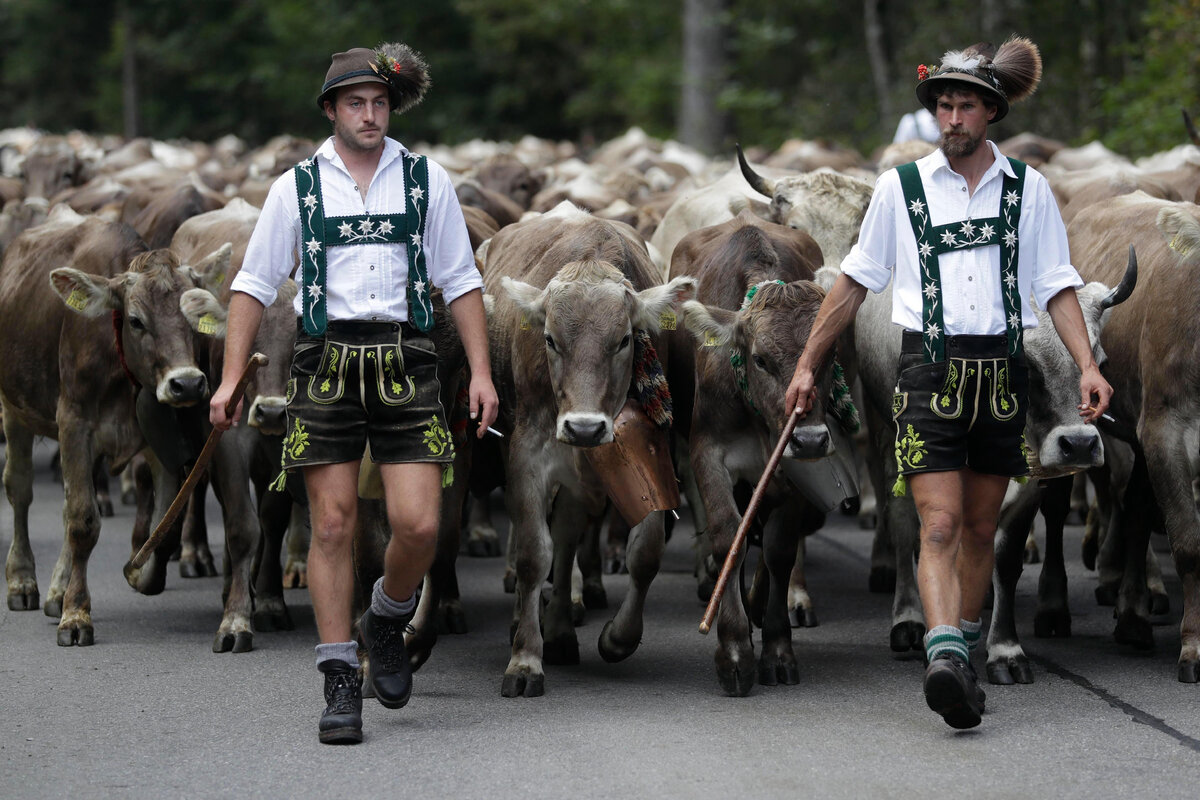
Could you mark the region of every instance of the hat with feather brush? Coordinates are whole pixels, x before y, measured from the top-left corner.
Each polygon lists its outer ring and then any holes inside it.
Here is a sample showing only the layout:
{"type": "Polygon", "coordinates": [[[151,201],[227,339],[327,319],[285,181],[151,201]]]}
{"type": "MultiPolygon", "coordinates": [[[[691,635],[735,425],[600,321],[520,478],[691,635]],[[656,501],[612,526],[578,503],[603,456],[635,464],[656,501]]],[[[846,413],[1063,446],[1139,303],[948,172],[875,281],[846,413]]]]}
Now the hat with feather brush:
{"type": "Polygon", "coordinates": [[[997,112],[991,122],[997,122],[1006,116],[1010,105],[1033,94],[1042,76],[1042,60],[1037,46],[1025,37],[1012,36],[998,48],[986,43],[979,43],[962,50],[949,51],[944,54],[940,66],[919,65],[916,93],[921,104],[932,113],[936,113],[937,99],[950,83],[957,82],[977,91],[988,101],[996,104],[997,112]]]}
{"type": "Polygon", "coordinates": [[[318,108],[324,110],[324,103],[335,99],[336,89],[343,86],[369,82],[381,83],[388,87],[391,112],[401,114],[421,102],[430,84],[428,67],[420,54],[406,45],[398,43],[384,43],[374,49],[358,48],[334,54],[317,100],[318,108]]]}

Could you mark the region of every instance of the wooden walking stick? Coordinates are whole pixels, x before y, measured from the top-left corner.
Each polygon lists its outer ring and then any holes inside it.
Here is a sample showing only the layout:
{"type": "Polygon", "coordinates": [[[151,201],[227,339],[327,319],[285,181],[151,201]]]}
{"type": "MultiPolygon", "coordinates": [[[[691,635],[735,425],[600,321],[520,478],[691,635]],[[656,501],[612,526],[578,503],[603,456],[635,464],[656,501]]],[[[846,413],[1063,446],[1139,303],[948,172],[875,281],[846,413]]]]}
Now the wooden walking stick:
{"type": "MultiPolygon", "coordinates": [[[[215,452],[215,447],[222,433],[220,429],[213,427],[194,465],[176,497],[150,536],[140,549],[124,567],[125,576],[129,580],[131,573],[143,567],[150,555],[162,541],[167,531],[178,517],[215,452]]],[[[226,415],[231,418],[249,382],[259,367],[269,364],[269,358],[261,353],[255,353],[250,358],[225,407],[226,415]]]]}
{"type": "Polygon", "coordinates": [[[748,530],[753,521],[767,487],[777,468],[794,429],[800,418],[798,408],[789,417],[744,513],[713,590],[703,618],[699,626],[699,632],[706,635],[710,630],[729,579],[743,549],[748,530]]]}

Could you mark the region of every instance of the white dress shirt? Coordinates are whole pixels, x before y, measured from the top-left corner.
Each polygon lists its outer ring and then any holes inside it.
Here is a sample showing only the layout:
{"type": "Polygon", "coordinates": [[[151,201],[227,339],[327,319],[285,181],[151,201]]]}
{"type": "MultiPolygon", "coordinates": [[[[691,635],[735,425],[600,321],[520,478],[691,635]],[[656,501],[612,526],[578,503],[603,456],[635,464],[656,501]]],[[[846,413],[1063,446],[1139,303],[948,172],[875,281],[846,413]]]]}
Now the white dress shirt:
{"type": "MultiPolygon", "coordinates": [[[[357,244],[329,247],[326,256],[327,316],[329,320],[407,321],[408,254],[404,244],[357,244]]],[[[278,287],[292,274],[301,240],[301,223],[294,170],[289,169],[274,182],[264,203],[264,208],[249,242],[241,269],[230,286],[232,291],[246,292],[268,307],[276,299],[278,287]]],[[[430,282],[441,289],[446,303],[484,285],[475,263],[461,207],[449,177],[443,167],[428,159],[429,202],[424,240],[430,282]]],[[[383,153],[364,200],[330,138],[315,152],[320,168],[322,202],[326,217],[404,214],[406,193],[402,154],[408,151],[398,142],[385,136],[383,153]]],[[[297,316],[302,314],[302,292],[297,294],[294,305],[297,316]]]]}
{"type": "MultiPolygon", "coordinates": [[[[892,321],[909,330],[921,331],[923,302],[917,247],[897,170],[891,169],[879,176],[857,242],[841,264],[842,271],[875,293],[882,292],[895,274],[892,321]]],[[[1026,170],[1019,226],[1018,285],[1022,303],[1022,326],[1029,329],[1038,325],[1033,302],[1040,309],[1061,290],[1084,285],[1070,260],[1065,227],[1046,178],[1031,167],[1026,170]]],[[[999,244],[941,254],[939,263],[946,335],[1007,333],[1001,286],[999,244]]],[[[1014,176],[1009,162],[990,140],[988,144],[996,158],[981,179],[973,195],[969,195],[965,179],[951,169],[948,160],[940,149],[916,162],[927,199],[932,226],[999,216],[1004,175],[1014,176]]]]}

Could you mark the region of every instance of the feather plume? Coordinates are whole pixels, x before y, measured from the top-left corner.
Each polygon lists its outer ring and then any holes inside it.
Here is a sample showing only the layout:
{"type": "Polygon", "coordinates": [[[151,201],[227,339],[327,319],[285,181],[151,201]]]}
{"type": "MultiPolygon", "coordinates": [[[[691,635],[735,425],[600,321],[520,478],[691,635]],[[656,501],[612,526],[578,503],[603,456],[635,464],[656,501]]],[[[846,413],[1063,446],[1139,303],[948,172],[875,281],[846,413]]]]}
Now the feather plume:
{"type": "Polygon", "coordinates": [[[1042,61],[1037,46],[1025,37],[1012,36],[998,49],[992,62],[992,69],[1010,103],[1019,101],[1033,94],[1042,76],[1042,61]]]}
{"type": "Polygon", "coordinates": [[[978,54],[967,51],[948,51],[942,56],[941,71],[973,72],[984,64],[983,60],[978,54]]]}
{"type": "Polygon", "coordinates": [[[431,84],[428,67],[419,53],[402,43],[386,43],[378,46],[375,50],[376,59],[371,65],[373,70],[388,81],[394,95],[392,112],[400,114],[420,103],[431,84]]]}

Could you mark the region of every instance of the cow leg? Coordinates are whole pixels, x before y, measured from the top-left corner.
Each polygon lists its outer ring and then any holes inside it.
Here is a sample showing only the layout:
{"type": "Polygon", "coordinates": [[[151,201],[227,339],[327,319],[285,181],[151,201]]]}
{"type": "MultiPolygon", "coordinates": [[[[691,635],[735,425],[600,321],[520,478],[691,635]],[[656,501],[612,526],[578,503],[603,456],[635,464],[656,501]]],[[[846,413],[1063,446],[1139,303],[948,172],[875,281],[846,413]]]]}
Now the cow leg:
{"type": "Polygon", "coordinates": [[[502,680],[502,697],[534,697],[544,695],[543,640],[540,625],[542,585],[551,567],[553,546],[546,521],[548,511],[545,499],[549,493],[542,476],[518,463],[515,458],[521,441],[514,435],[511,460],[514,466],[505,496],[510,519],[508,544],[513,572],[515,597],[511,655],[502,680]]]}
{"type": "Polygon", "coordinates": [[[135,473],[135,467],[132,461],[120,472],[119,484],[121,492],[121,501],[122,505],[136,505],[137,501],[137,493],[135,473]]]}
{"type": "Polygon", "coordinates": [[[45,615],[57,620],[62,616],[63,599],[69,578],[71,562],[71,550],[69,542],[64,535],[60,551],[52,572],[51,579],[44,605],[44,611],[45,615]]]}
{"type": "Polygon", "coordinates": [[[1040,504],[1040,509],[1046,526],[1046,554],[1039,578],[1038,595],[1038,605],[1034,621],[1034,634],[1038,638],[1059,637],[1071,637],[1071,621],[1067,593],[1067,580],[1063,547],[1063,528],[1070,513],[1074,480],[1072,475],[1045,481],[1040,504]]]}
{"type": "Polygon", "coordinates": [[[252,559],[258,548],[260,524],[250,491],[250,480],[246,468],[247,463],[236,435],[221,439],[213,463],[213,488],[221,504],[225,533],[225,562],[228,572],[228,589],[224,604],[224,613],[213,641],[212,649],[214,653],[232,652],[237,653],[248,652],[253,649],[251,582],[252,559]]]}
{"type": "Polygon", "coordinates": [[[1069,511],[1066,524],[1078,525],[1085,524],[1089,510],[1089,505],[1087,489],[1088,475],[1085,471],[1074,475],[1072,479],[1069,504],[1069,511]]]}
{"type": "Polygon", "coordinates": [[[98,510],[102,517],[114,517],[114,506],[111,498],[109,477],[105,458],[97,459],[96,465],[93,470],[93,480],[95,488],[98,510]]]}
{"type": "Polygon", "coordinates": [[[1024,545],[1023,554],[1023,559],[1026,564],[1036,564],[1040,563],[1042,559],[1035,533],[1035,529],[1031,526],[1024,545]]]}
{"type": "MultiPolygon", "coordinates": [[[[897,570],[897,555],[885,517],[889,502],[893,500],[889,487],[885,486],[884,462],[877,457],[868,459],[867,470],[874,497],[873,509],[870,518],[875,533],[872,543],[868,588],[871,593],[892,593],[896,592],[897,570]]],[[[876,428],[884,423],[880,422],[871,426],[870,442],[874,442],[873,453],[878,454],[885,452],[884,444],[876,440],[876,428]]],[[[860,523],[865,522],[865,518],[860,516],[860,523]]],[[[868,414],[872,421],[875,416],[868,414]]],[[[884,425],[884,430],[891,430],[884,425]]]]}
{"type": "Polygon", "coordinates": [[[209,484],[209,478],[203,475],[197,483],[186,508],[182,533],[179,566],[180,577],[187,578],[212,577],[217,575],[215,564],[208,542],[205,507],[205,500],[209,484]]]}
{"type": "MultiPolygon", "coordinates": [[[[692,514],[694,533],[694,553],[693,574],[697,579],[697,594],[701,602],[707,603],[711,595],[719,569],[712,560],[711,541],[707,533],[708,526],[707,517],[689,458],[677,456],[675,460],[676,471],[684,499],[692,514]]],[[[680,437],[675,437],[676,453],[686,453],[688,448],[688,442],[680,437]]]]}
{"type": "Polygon", "coordinates": [[[799,682],[798,668],[791,641],[791,627],[788,616],[789,580],[802,542],[800,527],[802,521],[793,500],[774,510],[764,524],[762,558],[768,577],[767,597],[763,613],[762,642],[761,653],[757,667],[757,679],[762,685],[771,686],[779,684],[793,685],[799,682]]]}
{"type": "Polygon", "coordinates": [[[607,552],[602,557],[600,545],[601,535],[607,528],[607,540],[610,544],[615,539],[620,541],[622,568],[624,568],[626,543],[629,537],[629,527],[610,504],[606,513],[585,534],[581,544],[577,560],[577,564],[581,574],[581,583],[579,600],[585,610],[600,610],[608,608],[608,600],[602,577],[605,562],[610,558],[607,552]]]}
{"type": "Polygon", "coordinates": [[[812,600],[807,590],[805,570],[806,544],[807,536],[801,536],[798,540],[788,585],[787,608],[790,627],[814,627],[819,625],[812,600]]]}
{"type": "Polygon", "coordinates": [[[493,523],[490,499],[491,491],[478,493],[471,491],[467,497],[466,506],[468,510],[467,535],[467,554],[472,557],[493,557],[502,555],[499,535],[493,523]]]}
{"type": "Polygon", "coordinates": [[[307,588],[307,557],[311,535],[310,521],[305,508],[294,503],[286,540],[287,556],[284,568],[283,585],[289,588],[307,588]]]}
{"type": "MultiPolygon", "coordinates": [[[[124,572],[127,582],[142,595],[158,595],[165,587],[167,566],[171,555],[180,542],[183,519],[177,519],[167,531],[161,543],[151,554],[143,566],[137,569],[127,562],[124,572]]],[[[153,512],[143,518],[139,511],[139,517],[145,519],[146,525],[135,524],[132,536],[132,554],[136,554],[149,535],[150,520],[161,520],[180,489],[178,476],[163,466],[150,448],[143,451],[153,487],[147,498],[148,503],[153,502],[153,512]]]]}
{"type": "Polygon", "coordinates": [[[66,540],[70,549],[70,563],[67,584],[63,597],[63,608],[57,631],[58,646],[88,646],[94,643],[90,596],[87,580],[87,568],[91,553],[98,539],[100,526],[100,517],[94,494],[93,472],[95,459],[90,433],[83,425],[67,423],[60,422],[60,451],[65,454],[61,464],[65,497],[63,520],[66,540]]]}
{"type": "Polygon", "coordinates": [[[13,536],[6,562],[7,599],[8,607],[12,611],[37,610],[40,600],[36,577],[35,562],[29,539],[28,512],[32,502],[33,468],[33,433],[16,422],[15,414],[10,411],[3,414],[3,427],[7,443],[3,478],[6,495],[13,512],[13,536]]]}
{"type": "MultiPolygon", "coordinates": [[[[1125,492],[1123,507],[1135,512],[1123,515],[1122,532],[1124,536],[1123,571],[1115,609],[1117,623],[1113,634],[1118,643],[1128,645],[1139,650],[1153,649],[1153,633],[1149,619],[1149,594],[1146,583],[1145,565],[1151,525],[1147,518],[1156,508],[1156,494],[1150,483],[1147,464],[1150,450],[1146,449],[1146,455],[1137,455],[1125,492]]],[[[1186,462],[1177,457],[1170,463],[1173,469],[1186,462]]],[[[1163,494],[1175,488],[1165,484],[1163,494]]],[[[1189,512],[1194,516],[1195,512],[1189,501],[1189,512]]],[[[1186,482],[1190,496],[1190,479],[1186,482]]]]}
{"type": "Polygon", "coordinates": [[[1015,620],[1015,596],[1017,584],[1023,569],[1023,546],[1037,513],[1043,489],[1040,481],[1031,480],[1019,488],[1014,498],[1003,505],[997,527],[996,548],[993,579],[994,600],[990,627],[987,642],[987,675],[990,683],[1004,685],[1033,683],[1033,675],[1028,659],[1019,641],[1015,620]]]}
{"type": "Polygon", "coordinates": [[[265,632],[294,630],[294,625],[283,597],[283,577],[281,569],[281,552],[295,504],[288,492],[275,492],[259,487],[258,517],[261,534],[254,597],[253,626],[256,631],[265,632]]]}
{"type": "Polygon", "coordinates": [[[1142,438],[1146,456],[1146,463],[1154,494],[1159,500],[1177,571],[1182,582],[1184,607],[1180,630],[1181,642],[1177,676],[1179,681],[1187,683],[1200,683],[1200,524],[1192,494],[1192,476],[1184,465],[1194,465],[1197,445],[1194,435],[1187,435],[1155,420],[1146,419],[1142,438]]]}
{"type": "Polygon", "coordinates": [[[577,553],[582,532],[593,527],[599,528],[599,519],[590,517],[583,511],[580,500],[560,489],[552,507],[550,518],[550,533],[553,551],[552,560],[552,588],[542,624],[544,661],[556,665],[574,665],[579,663],[579,647],[572,610],[574,603],[574,586],[573,573],[576,568],[577,553]]]}
{"type": "Polygon", "coordinates": [[[911,497],[911,493],[902,498],[891,497],[889,492],[882,517],[895,546],[897,578],[893,602],[892,627],[889,636],[889,644],[892,652],[903,653],[911,651],[924,652],[923,638],[925,633],[924,617],[915,572],[915,560],[920,532],[920,521],[911,497]]]}
{"type": "Polygon", "coordinates": [[[1150,593],[1150,613],[1154,616],[1162,616],[1168,614],[1170,606],[1169,599],[1165,585],[1162,570],[1157,557],[1152,547],[1147,547],[1146,564],[1147,586],[1150,593]]]}
{"type": "Polygon", "coordinates": [[[606,527],[605,547],[603,557],[603,571],[613,574],[626,574],[628,570],[626,560],[629,543],[630,527],[621,517],[615,507],[610,505],[606,517],[608,523],[606,527]]]}
{"type": "Polygon", "coordinates": [[[665,545],[665,512],[651,512],[644,520],[629,531],[626,563],[630,577],[629,588],[616,614],[604,627],[599,638],[598,647],[600,654],[605,661],[612,663],[629,657],[639,646],[643,631],[643,619],[645,600],[650,586],[659,570],[665,545]]]}

